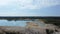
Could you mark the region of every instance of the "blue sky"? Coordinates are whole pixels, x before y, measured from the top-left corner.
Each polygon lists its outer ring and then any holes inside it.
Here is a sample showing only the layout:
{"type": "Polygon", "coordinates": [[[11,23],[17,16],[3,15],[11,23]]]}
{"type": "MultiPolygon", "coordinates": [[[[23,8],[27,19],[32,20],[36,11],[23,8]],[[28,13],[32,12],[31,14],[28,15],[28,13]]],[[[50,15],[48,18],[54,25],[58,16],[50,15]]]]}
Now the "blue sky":
{"type": "Polygon", "coordinates": [[[0,0],[0,16],[60,16],[60,0],[0,0]]]}

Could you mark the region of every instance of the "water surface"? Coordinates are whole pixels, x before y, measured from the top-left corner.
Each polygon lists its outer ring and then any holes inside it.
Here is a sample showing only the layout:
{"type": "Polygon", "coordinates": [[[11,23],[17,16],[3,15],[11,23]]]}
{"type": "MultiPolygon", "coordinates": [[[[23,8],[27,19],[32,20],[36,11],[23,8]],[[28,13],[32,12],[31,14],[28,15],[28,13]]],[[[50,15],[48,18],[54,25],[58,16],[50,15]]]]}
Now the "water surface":
{"type": "Polygon", "coordinates": [[[27,21],[21,20],[15,21],[11,20],[13,21],[4,20],[0,20],[0,26],[23,26],[23,27],[27,25],[26,23],[28,22],[32,22],[37,24],[41,26],[44,26],[44,23],[42,23],[39,21],[27,21]]]}

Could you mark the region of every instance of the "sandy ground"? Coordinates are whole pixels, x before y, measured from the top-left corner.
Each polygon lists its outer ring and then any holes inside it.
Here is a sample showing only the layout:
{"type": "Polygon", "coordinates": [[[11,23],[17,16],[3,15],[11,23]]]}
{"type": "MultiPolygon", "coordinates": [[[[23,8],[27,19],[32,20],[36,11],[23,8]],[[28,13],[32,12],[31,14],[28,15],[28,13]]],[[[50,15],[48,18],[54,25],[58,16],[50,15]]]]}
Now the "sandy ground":
{"type": "MultiPolygon", "coordinates": [[[[0,34],[8,34],[6,33],[11,34],[22,34],[20,33],[25,34],[40,34],[40,32],[37,30],[28,29],[24,27],[12,26],[0,26],[0,34]]],[[[42,34],[43,33],[41,33],[41,34],[42,34]]]]}
{"type": "MultiPolygon", "coordinates": [[[[24,27],[12,26],[0,26],[0,34],[46,34],[46,30],[44,29],[29,29],[24,27]]],[[[55,34],[60,34],[60,32],[54,32],[56,33],[52,33],[55,34]]]]}

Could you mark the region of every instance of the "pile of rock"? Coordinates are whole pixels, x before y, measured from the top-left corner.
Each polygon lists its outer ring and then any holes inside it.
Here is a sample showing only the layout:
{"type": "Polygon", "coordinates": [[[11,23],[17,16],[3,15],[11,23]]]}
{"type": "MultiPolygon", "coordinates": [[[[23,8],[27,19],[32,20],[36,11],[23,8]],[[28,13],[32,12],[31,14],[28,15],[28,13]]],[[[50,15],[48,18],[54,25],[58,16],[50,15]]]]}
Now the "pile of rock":
{"type": "Polygon", "coordinates": [[[24,29],[26,30],[14,31],[9,30],[11,31],[5,31],[1,30],[0,33],[1,34],[43,34],[39,31],[38,31],[30,29],[24,29]]]}

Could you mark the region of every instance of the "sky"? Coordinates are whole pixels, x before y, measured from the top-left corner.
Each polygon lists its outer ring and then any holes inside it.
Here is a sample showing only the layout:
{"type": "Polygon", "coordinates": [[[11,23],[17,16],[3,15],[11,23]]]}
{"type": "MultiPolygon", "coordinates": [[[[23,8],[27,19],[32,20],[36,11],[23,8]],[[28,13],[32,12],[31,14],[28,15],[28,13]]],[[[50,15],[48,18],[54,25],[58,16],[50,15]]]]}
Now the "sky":
{"type": "Polygon", "coordinates": [[[0,0],[0,16],[60,16],[60,0],[0,0]]]}

